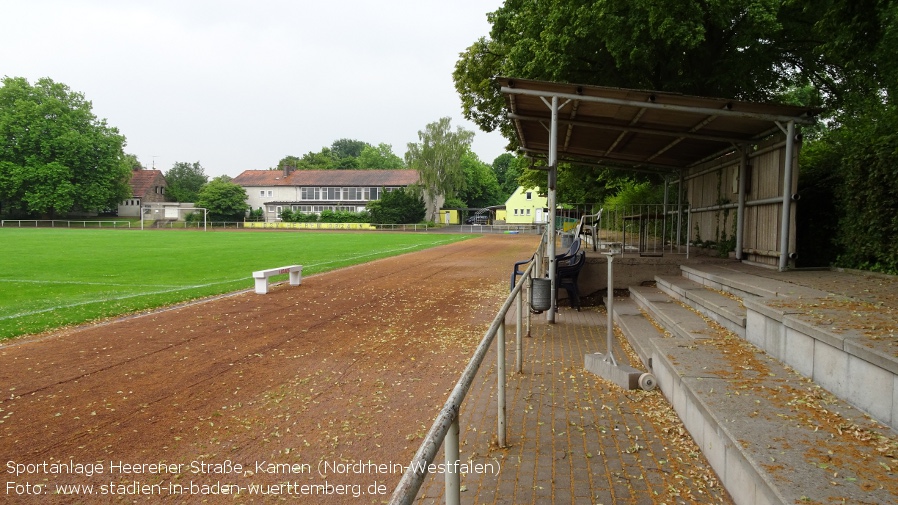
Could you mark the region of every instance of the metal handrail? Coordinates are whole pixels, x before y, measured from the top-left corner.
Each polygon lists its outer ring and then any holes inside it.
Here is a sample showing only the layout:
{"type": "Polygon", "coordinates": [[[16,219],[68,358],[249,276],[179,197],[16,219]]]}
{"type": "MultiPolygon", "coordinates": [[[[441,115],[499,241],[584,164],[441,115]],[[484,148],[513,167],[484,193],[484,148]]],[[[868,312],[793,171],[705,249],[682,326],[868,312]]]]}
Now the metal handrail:
{"type": "MultiPolygon", "coordinates": [[[[497,314],[460,378],[421,444],[394,491],[389,504],[394,505],[407,505],[413,502],[428,473],[428,468],[433,462],[440,447],[445,443],[444,452],[445,456],[446,504],[457,505],[460,500],[459,459],[459,413],[461,405],[494,339],[498,334],[497,355],[498,398],[497,403],[497,439],[500,447],[506,447],[505,364],[505,317],[513,302],[517,301],[516,359],[515,371],[520,374],[522,367],[522,342],[521,333],[523,314],[522,288],[530,283],[520,282],[514,287],[497,314]]],[[[530,277],[535,272],[543,246],[542,241],[539,250],[521,278],[530,277]]],[[[529,314],[528,310],[528,335],[529,331],[529,314]]]]}

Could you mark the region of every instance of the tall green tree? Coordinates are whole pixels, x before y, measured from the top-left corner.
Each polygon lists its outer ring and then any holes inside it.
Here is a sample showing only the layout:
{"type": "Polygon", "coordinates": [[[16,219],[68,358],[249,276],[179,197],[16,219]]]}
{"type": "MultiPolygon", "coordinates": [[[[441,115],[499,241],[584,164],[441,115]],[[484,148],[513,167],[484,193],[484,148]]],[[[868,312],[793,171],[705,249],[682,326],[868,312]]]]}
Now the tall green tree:
{"type": "Polygon", "coordinates": [[[450,117],[444,117],[435,122],[428,124],[425,129],[418,132],[419,143],[409,143],[405,158],[408,166],[418,171],[421,186],[429,204],[430,220],[435,221],[437,217],[437,202],[439,198],[448,199],[455,197],[457,193],[465,189],[465,172],[461,162],[462,156],[469,151],[474,136],[473,132],[460,127],[452,131],[450,117]]]}
{"type": "Polygon", "coordinates": [[[873,25],[881,22],[878,14],[893,1],[805,0],[722,0],[710,3],[700,0],[559,0],[552,2],[509,0],[488,16],[492,26],[489,36],[475,41],[459,58],[452,77],[462,100],[464,114],[487,132],[498,128],[513,142],[517,141],[510,123],[504,116],[503,100],[493,82],[501,76],[675,92],[753,100],[772,100],[794,85],[809,84],[834,100],[853,79],[871,69],[864,65],[850,64],[847,58],[826,58],[821,55],[849,54],[871,45],[857,40],[855,29],[868,33],[883,31],[873,25]],[[834,26],[845,19],[848,28],[834,26]]]}
{"type": "Polygon", "coordinates": [[[358,167],[362,169],[400,169],[405,168],[405,164],[402,158],[393,153],[391,145],[382,143],[375,147],[368,145],[363,148],[358,158],[358,167]]]}
{"type": "Polygon", "coordinates": [[[288,155],[281,159],[278,163],[276,167],[269,169],[272,170],[283,170],[284,167],[292,167],[297,168],[300,164],[300,158],[292,155],[288,155]]]}
{"type": "Polygon", "coordinates": [[[368,143],[358,140],[343,138],[333,142],[331,146],[331,151],[336,159],[340,160],[345,159],[357,159],[361,154],[365,147],[371,147],[368,143]]]}
{"type": "Polygon", "coordinates": [[[476,154],[469,151],[461,157],[461,164],[464,170],[466,182],[465,188],[458,193],[458,197],[465,203],[468,208],[483,208],[504,203],[508,195],[502,195],[495,173],[489,165],[480,161],[476,154]]]}
{"type": "Polygon", "coordinates": [[[503,153],[494,160],[492,165],[492,169],[495,174],[501,192],[506,199],[516,190],[519,185],[519,179],[522,170],[520,159],[509,153],[503,153]]]}
{"type": "Polygon", "coordinates": [[[170,170],[164,173],[167,184],[167,197],[172,200],[178,202],[195,202],[199,196],[199,192],[208,181],[208,177],[205,172],[199,161],[193,163],[181,162],[176,162],[170,170]]]}
{"type": "Polygon", "coordinates": [[[243,220],[249,208],[246,202],[247,196],[245,189],[241,186],[221,177],[217,177],[203,186],[198,195],[195,206],[207,209],[209,219],[213,221],[226,221],[243,220]]]}
{"type": "Polygon", "coordinates": [[[370,215],[371,222],[378,224],[408,224],[419,223],[424,219],[426,212],[424,203],[420,196],[406,190],[383,191],[380,200],[369,201],[366,207],[370,215]]]}
{"type": "Polygon", "coordinates": [[[319,152],[308,152],[300,158],[297,165],[297,169],[312,170],[325,170],[337,168],[337,160],[330,149],[331,148],[325,147],[319,152]]]}
{"type": "Polygon", "coordinates": [[[91,104],[81,93],[73,92],[64,84],[43,77],[31,85],[26,78],[4,76],[0,90],[0,200],[4,210],[17,213],[53,216],[75,210],[92,211],[115,207],[118,203],[130,196],[129,182],[132,168],[124,152],[125,138],[119,131],[94,115],[91,104]]]}
{"type": "Polygon", "coordinates": [[[321,151],[317,152],[310,152],[304,155],[293,165],[300,169],[313,169],[317,170],[328,169],[350,169],[367,168],[360,163],[360,158],[363,152],[366,148],[371,147],[368,143],[362,141],[344,138],[334,141],[330,147],[323,147],[321,151]]]}

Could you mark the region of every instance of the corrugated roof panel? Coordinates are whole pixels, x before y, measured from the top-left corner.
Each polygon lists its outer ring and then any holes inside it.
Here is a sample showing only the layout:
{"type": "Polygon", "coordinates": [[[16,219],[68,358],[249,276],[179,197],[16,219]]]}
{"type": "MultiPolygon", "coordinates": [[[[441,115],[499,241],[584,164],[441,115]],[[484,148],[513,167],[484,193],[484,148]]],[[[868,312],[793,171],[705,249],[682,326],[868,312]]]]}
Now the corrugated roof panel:
{"type": "Polygon", "coordinates": [[[558,158],[570,157],[590,161],[595,160],[661,169],[686,167],[719,153],[739,143],[756,141],[776,128],[776,121],[812,122],[811,117],[819,111],[799,107],[738,101],[719,98],[700,97],[671,93],[503,78],[499,80],[511,118],[515,123],[520,145],[527,151],[546,154],[548,150],[551,113],[545,101],[558,96],[559,112],[558,158]]]}

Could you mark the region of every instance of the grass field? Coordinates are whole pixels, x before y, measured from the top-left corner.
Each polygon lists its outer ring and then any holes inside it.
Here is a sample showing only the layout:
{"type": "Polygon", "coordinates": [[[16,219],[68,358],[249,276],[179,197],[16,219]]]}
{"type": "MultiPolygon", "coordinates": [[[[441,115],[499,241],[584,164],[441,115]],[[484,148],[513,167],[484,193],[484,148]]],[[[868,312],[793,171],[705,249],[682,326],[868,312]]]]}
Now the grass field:
{"type": "MultiPolygon", "coordinates": [[[[304,276],[470,238],[465,235],[411,233],[297,233],[109,230],[23,229],[0,229],[3,254],[0,258],[0,340],[212,295],[252,288],[251,271],[302,263],[304,276]]],[[[284,275],[271,278],[275,281],[286,279],[284,275]]]]}

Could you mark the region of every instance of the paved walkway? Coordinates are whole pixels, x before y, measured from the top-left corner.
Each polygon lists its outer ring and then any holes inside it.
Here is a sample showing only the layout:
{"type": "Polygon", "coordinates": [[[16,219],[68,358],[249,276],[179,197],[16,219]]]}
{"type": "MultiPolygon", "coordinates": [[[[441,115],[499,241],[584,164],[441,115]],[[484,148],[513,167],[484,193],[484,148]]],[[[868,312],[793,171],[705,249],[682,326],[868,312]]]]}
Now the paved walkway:
{"type": "MultiPolygon", "coordinates": [[[[499,471],[462,475],[462,503],[493,504],[546,503],[638,504],[733,503],[660,392],[626,391],[584,370],[584,354],[605,351],[606,317],[602,308],[584,307],[581,313],[564,307],[558,312],[554,326],[546,323],[543,315],[533,317],[531,338],[524,338],[524,373],[510,376],[507,388],[507,447],[501,450],[496,443],[496,404],[495,345],[461,409],[461,461],[493,465],[499,471]]],[[[419,495],[421,503],[442,503],[444,486],[441,475],[426,481],[419,495]]],[[[512,372],[515,358],[515,332],[513,318],[507,329],[507,370],[512,372]]],[[[619,349],[614,352],[618,362],[626,362],[625,352],[619,349]]]]}

